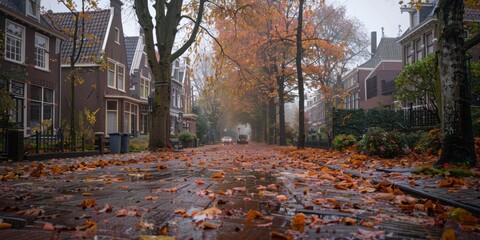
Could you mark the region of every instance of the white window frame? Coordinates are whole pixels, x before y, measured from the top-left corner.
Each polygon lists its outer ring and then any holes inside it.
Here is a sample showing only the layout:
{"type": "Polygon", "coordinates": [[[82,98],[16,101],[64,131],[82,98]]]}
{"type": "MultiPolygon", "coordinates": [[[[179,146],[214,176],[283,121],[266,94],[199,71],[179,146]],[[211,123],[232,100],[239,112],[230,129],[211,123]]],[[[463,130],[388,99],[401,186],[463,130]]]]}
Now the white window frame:
{"type": "Polygon", "coordinates": [[[41,34],[35,33],[35,67],[39,69],[45,70],[49,70],[49,39],[48,37],[41,34]],[[37,45],[37,37],[40,38],[44,38],[45,40],[45,44],[46,46],[44,47],[37,45]],[[42,56],[43,58],[43,66],[39,65],[40,62],[41,64],[41,60],[39,63],[38,58],[39,52],[43,52],[42,56]]]}
{"type": "Polygon", "coordinates": [[[119,101],[110,99],[106,101],[105,110],[106,111],[105,118],[105,129],[107,133],[117,133],[119,128],[118,129],[119,121],[119,101]],[[114,112],[116,117],[116,124],[114,127],[113,131],[111,132],[107,131],[109,130],[108,126],[109,122],[108,123],[109,117],[109,112],[114,112]],[[114,110],[112,110],[108,108],[108,103],[110,102],[115,102],[115,106],[116,106],[114,110]]]}
{"type": "Polygon", "coordinates": [[[4,51],[6,60],[11,61],[17,63],[23,64],[25,60],[25,27],[7,19],[6,21],[5,30],[5,49],[4,51]],[[21,37],[16,36],[10,33],[9,34],[8,28],[9,24],[21,29],[21,37]],[[20,52],[10,51],[11,53],[9,54],[9,49],[12,49],[17,50],[20,52]],[[15,41],[15,45],[9,44],[9,41],[15,41]],[[9,55],[15,55],[14,58],[9,57],[9,55]],[[17,44],[21,45],[16,47],[16,43],[17,44]],[[19,47],[19,50],[17,49],[15,48],[19,47]],[[21,59],[17,59],[18,56],[21,59]]]}
{"type": "MultiPolygon", "coordinates": [[[[39,104],[40,106],[40,114],[39,119],[40,117],[38,124],[41,124],[45,119],[44,111],[47,106],[51,107],[51,117],[50,119],[52,123],[52,127],[54,127],[55,111],[54,102],[55,104],[55,90],[53,89],[42,87],[44,86],[31,85],[31,87],[35,87],[40,89],[40,99],[34,99],[30,97],[29,102],[29,111],[33,110],[31,109],[32,103],[39,104]],[[49,102],[45,100],[46,94],[46,90],[50,90],[52,94],[52,97],[51,102],[49,102]]],[[[29,123],[31,128],[36,126],[32,126],[32,121],[29,123]]],[[[29,112],[30,116],[29,118],[32,119],[31,112],[29,112]]]]}
{"type": "Polygon", "coordinates": [[[115,28],[115,32],[114,30],[115,38],[115,44],[116,42],[119,46],[120,44],[120,31],[116,26],[115,28]]]}
{"type": "Polygon", "coordinates": [[[108,60],[107,63],[107,84],[109,88],[113,88],[116,89],[116,64],[114,61],[110,60],[108,60]],[[110,74],[112,74],[112,77],[110,77],[110,74]],[[111,84],[112,83],[114,84],[111,84]]]}
{"type": "Polygon", "coordinates": [[[39,16],[39,12],[40,10],[38,6],[40,5],[40,1],[38,0],[26,0],[26,14],[29,16],[33,17],[38,20],[40,19],[39,16]]]}
{"type": "Polygon", "coordinates": [[[148,78],[143,76],[141,76],[140,87],[140,98],[145,99],[147,99],[150,94],[150,81],[152,81],[148,78]]]}
{"type": "Polygon", "coordinates": [[[117,85],[117,89],[123,91],[125,91],[125,66],[122,64],[117,63],[116,67],[116,71],[117,75],[116,74],[117,85]]]}
{"type": "Polygon", "coordinates": [[[125,65],[122,64],[111,59],[108,59],[107,64],[107,86],[110,88],[119,90],[125,92],[126,79],[125,76],[125,65]],[[114,75],[113,76],[113,79],[111,79],[110,74],[114,75]]]}

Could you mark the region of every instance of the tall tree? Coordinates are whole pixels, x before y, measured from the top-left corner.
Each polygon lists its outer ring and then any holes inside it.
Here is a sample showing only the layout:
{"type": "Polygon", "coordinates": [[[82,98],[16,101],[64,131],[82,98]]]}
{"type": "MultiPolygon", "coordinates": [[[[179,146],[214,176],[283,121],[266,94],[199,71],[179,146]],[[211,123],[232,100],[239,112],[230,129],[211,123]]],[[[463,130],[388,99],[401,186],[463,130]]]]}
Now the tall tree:
{"type": "Polygon", "coordinates": [[[204,14],[205,4],[208,0],[190,1],[191,10],[194,17],[182,15],[183,5],[184,0],[154,0],[152,6],[154,10],[153,16],[150,10],[150,0],[134,0],[136,12],[140,26],[143,28],[145,36],[145,43],[148,60],[149,65],[152,71],[155,82],[154,84],[152,118],[153,124],[150,132],[149,147],[152,150],[169,146],[170,130],[171,73],[171,63],[185,52],[194,42],[199,31],[204,14]],[[194,23],[186,41],[174,52],[175,40],[181,20],[185,18],[194,23]]]}
{"type": "Polygon", "coordinates": [[[468,80],[466,74],[466,57],[465,42],[463,36],[463,22],[465,3],[463,0],[439,0],[436,11],[438,28],[438,61],[440,76],[442,97],[441,102],[441,112],[442,128],[444,137],[441,155],[435,165],[440,166],[445,163],[451,163],[472,166],[476,165],[476,157],[474,149],[470,105],[470,92],[468,80]]]}
{"type": "Polygon", "coordinates": [[[299,102],[299,130],[298,143],[297,148],[305,148],[305,122],[304,117],[305,119],[304,104],[304,81],[302,68],[303,48],[302,42],[303,20],[303,12],[305,0],[299,0],[298,17],[298,22],[296,38],[296,63],[298,84],[299,102]]]}

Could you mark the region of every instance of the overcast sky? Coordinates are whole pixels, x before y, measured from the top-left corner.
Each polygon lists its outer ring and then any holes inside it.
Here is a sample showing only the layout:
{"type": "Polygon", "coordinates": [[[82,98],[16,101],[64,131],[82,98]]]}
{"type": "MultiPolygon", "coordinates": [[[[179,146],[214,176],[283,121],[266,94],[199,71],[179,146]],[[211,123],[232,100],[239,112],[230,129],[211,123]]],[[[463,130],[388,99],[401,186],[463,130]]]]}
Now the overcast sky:
{"type": "MultiPolygon", "coordinates": [[[[403,33],[408,29],[408,13],[401,14],[400,9],[400,5],[398,4],[398,0],[334,0],[334,4],[339,4],[347,6],[347,15],[354,17],[363,22],[368,32],[377,31],[377,36],[381,37],[381,29],[383,26],[386,37],[394,37],[398,36],[399,30],[399,24],[403,33]]],[[[332,0],[325,0],[331,2],[332,0]]]]}
{"type": "MultiPolygon", "coordinates": [[[[332,3],[336,5],[345,5],[347,8],[347,14],[352,17],[354,17],[363,22],[368,32],[377,31],[377,36],[381,37],[381,28],[384,27],[385,35],[389,37],[396,37],[398,34],[400,25],[403,32],[407,29],[408,23],[408,13],[401,14],[398,0],[326,0],[327,3],[332,3]]],[[[131,10],[127,9],[131,0],[123,0],[125,4],[122,16],[124,19],[124,29],[125,35],[130,36],[138,35],[138,30],[139,26],[134,17],[131,10]]],[[[57,1],[58,0],[43,0],[42,3],[46,9],[51,9],[55,12],[61,11],[65,11],[57,1]]],[[[110,0],[100,0],[99,6],[103,8],[108,8],[110,0]]]]}

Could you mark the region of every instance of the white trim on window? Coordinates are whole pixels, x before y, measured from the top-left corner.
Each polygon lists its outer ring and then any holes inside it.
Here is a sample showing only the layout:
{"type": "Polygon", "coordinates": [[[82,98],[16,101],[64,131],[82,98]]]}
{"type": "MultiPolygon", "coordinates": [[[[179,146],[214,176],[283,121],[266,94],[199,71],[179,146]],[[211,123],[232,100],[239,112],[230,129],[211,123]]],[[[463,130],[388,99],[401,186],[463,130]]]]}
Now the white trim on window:
{"type": "Polygon", "coordinates": [[[25,5],[26,7],[26,12],[27,16],[30,16],[38,20],[40,19],[40,13],[39,15],[40,7],[40,0],[27,0],[25,5]]]}
{"type": "Polygon", "coordinates": [[[125,90],[126,81],[125,74],[125,65],[111,59],[107,59],[107,86],[110,88],[116,89],[124,92],[125,90]]]}
{"type": "Polygon", "coordinates": [[[25,27],[7,19],[5,27],[5,59],[13,62],[23,64],[25,61],[25,27]]]}
{"type": "Polygon", "coordinates": [[[49,38],[41,34],[37,33],[35,33],[35,67],[39,69],[48,71],[49,69],[49,38]]]}
{"type": "Polygon", "coordinates": [[[114,31],[115,37],[114,35],[115,39],[115,43],[119,44],[120,46],[120,31],[116,26],[114,31]]]}

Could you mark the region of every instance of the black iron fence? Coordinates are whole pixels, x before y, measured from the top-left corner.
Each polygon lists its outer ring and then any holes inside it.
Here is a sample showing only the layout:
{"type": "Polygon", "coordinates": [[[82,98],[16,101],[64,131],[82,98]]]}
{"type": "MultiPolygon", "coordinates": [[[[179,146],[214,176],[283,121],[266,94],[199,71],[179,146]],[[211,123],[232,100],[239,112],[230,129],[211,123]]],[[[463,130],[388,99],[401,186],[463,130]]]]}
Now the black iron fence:
{"type": "Polygon", "coordinates": [[[412,127],[417,127],[434,126],[439,124],[439,120],[437,115],[433,112],[426,109],[414,109],[410,107],[410,108],[398,110],[399,111],[403,113],[404,119],[404,123],[409,126],[412,127]]]}
{"type": "Polygon", "coordinates": [[[37,154],[53,152],[79,151],[85,151],[87,147],[86,141],[86,137],[82,135],[76,137],[75,145],[71,143],[69,137],[67,141],[63,132],[64,131],[58,131],[57,133],[53,133],[53,131],[48,132],[36,132],[32,135],[24,139],[25,151],[26,154],[37,154]]]}

